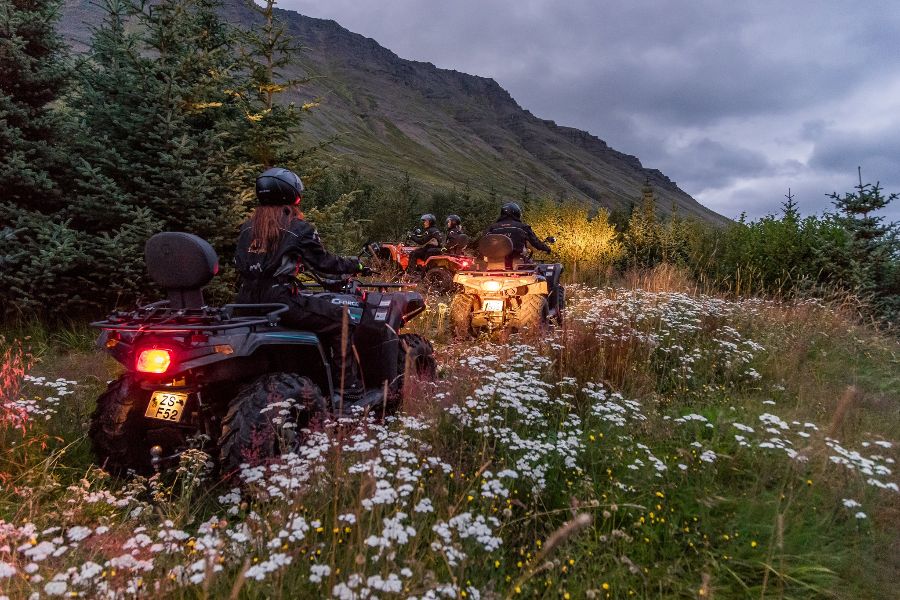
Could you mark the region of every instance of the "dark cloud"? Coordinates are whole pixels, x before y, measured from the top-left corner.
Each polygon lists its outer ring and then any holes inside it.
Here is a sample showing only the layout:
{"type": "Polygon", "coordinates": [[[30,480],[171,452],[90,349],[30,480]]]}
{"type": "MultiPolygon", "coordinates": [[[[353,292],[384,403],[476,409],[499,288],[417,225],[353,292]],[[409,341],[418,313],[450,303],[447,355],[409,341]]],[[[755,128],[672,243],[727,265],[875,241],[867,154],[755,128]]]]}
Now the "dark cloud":
{"type": "Polygon", "coordinates": [[[823,134],[817,142],[809,162],[811,166],[822,170],[852,173],[856,171],[857,166],[861,166],[864,174],[877,178],[881,177],[892,184],[900,184],[900,128],[892,131],[880,131],[873,133],[832,132],[823,134]]]}
{"type": "Polygon", "coordinates": [[[615,3],[592,0],[456,0],[452,2],[424,2],[420,0],[283,0],[283,6],[313,16],[332,18],[351,30],[374,38],[401,56],[496,79],[526,108],[541,117],[588,130],[624,152],[637,155],[648,166],[660,168],[689,192],[730,216],[745,210],[753,217],[771,210],[772,203],[763,201],[777,188],[786,189],[793,182],[805,191],[821,184],[808,206],[811,211],[828,206],[823,193],[858,163],[883,181],[898,172],[900,110],[889,110],[890,97],[900,98],[900,63],[895,56],[900,32],[900,5],[893,0],[874,0],[863,3],[825,3],[814,0],[740,2],[663,0],[633,0],[615,3]],[[884,122],[881,129],[871,127],[878,118],[884,122]],[[834,133],[836,122],[846,134],[834,133]]]}
{"type": "Polygon", "coordinates": [[[767,172],[771,172],[774,168],[762,153],[731,145],[727,145],[708,138],[700,138],[672,152],[664,161],[671,162],[671,168],[678,164],[685,165],[681,170],[679,184],[694,189],[717,188],[733,183],[741,177],[758,176],[767,172]]]}

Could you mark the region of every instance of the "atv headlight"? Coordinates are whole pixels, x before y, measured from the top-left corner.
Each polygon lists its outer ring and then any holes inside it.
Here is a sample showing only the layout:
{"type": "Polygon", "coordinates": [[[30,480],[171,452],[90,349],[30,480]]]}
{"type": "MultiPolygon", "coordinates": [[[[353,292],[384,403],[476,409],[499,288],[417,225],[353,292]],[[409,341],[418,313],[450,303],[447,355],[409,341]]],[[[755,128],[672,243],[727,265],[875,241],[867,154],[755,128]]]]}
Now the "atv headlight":
{"type": "Polygon", "coordinates": [[[484,282],[480,285],[484,291],[491,292],[496,292],[501,290],[503,286],[502,282],[493,280],[489,280],[484,282]]]}

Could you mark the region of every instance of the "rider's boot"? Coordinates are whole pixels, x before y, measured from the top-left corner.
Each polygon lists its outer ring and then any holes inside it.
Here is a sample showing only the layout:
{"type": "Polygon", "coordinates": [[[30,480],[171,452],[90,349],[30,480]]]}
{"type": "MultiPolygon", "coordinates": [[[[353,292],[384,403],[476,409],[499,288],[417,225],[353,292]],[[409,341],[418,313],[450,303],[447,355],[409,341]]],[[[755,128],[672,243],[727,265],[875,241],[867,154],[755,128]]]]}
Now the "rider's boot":
{"type": "Polygon", "coordinates": [[[383,392],[379,389],[365,390],[363,383],[360,366],[351,346],[346,349],[346,353],[342,353],[342,346],[338,338],[332,348],[333,362],[334,367],[333,378],[335,389],[332,399],[332,409],[338,416],[351,416],[351,407],[364,409],[379,403],[383,398],[383,392]]]}

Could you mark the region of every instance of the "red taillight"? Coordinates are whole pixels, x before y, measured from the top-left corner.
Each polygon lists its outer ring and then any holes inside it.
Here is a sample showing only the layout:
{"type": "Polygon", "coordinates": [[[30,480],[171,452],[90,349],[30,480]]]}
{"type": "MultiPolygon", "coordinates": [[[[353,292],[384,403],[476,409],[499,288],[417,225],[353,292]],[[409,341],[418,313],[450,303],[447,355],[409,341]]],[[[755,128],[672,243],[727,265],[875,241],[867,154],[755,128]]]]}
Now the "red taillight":
{"type": "Polygon", "coordinates": [[[136,370],[140,372],[149,373],[165,373],[171,363],[171,354],[169,350],[163,349],[146,349],[139,354],[136,365],[136,370]]]}

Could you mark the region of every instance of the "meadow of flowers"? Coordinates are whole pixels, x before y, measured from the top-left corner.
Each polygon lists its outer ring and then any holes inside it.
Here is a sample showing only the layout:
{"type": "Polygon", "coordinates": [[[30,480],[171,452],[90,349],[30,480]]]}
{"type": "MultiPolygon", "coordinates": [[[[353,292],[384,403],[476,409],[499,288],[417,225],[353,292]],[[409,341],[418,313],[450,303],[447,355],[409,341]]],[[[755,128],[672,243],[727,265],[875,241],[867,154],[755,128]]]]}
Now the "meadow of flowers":
{"type": "Polygon", "coordinates": [[[111,376],[109,364],[43,349],[24,359],[6,339],[0,416],[0,598],[60,597],[369,598],[892,598],[900,575],[900,493],[896,471],[900,366],[897,342],[858,325],[831,306],[805,301],[730,300],[672,292],[574,287],[565,326],[544,338],[462,343],[444,339],[445,312],[436,307],[424,326],[439,342],[440,380],[409,387],[403,412],[379,422],[368,416],[315,424],[297,450],[269,464],[245,466],[235,481],[213,481],[208,458],[200,449],[185,452],[177,469],[145,479],[115,480],[92,466],[84,433],[93,398],[111,376]]]}

